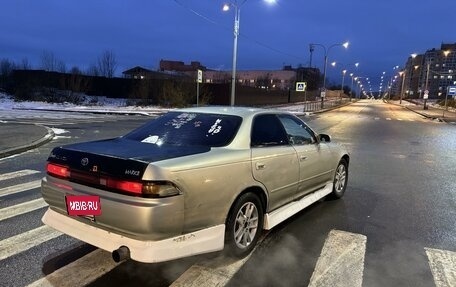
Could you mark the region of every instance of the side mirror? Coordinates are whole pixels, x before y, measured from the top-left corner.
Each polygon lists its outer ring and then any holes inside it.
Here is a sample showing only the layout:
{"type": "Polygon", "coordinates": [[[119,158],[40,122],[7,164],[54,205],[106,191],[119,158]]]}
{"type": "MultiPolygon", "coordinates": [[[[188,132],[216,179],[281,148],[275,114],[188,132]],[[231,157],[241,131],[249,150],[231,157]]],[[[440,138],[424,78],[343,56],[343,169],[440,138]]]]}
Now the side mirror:
{"type": "Polygon", "coordinates": [[[320,142],[331,142],[331,139],[329,135],[325,134],[319,134],[318,137],[320,142]]]}

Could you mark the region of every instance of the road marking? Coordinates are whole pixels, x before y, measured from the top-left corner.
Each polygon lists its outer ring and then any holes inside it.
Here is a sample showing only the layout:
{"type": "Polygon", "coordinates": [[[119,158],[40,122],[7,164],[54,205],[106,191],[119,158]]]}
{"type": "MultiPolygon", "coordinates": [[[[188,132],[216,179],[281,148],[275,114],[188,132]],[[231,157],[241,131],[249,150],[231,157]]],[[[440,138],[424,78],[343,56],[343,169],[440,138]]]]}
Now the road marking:
{"type": "Polygon", "coordinates": [[[222,256],[200,263],[195,264],[192,266],[175,281],[169,287],[192,287],[217,286],[221,287],[226,285],[228,282],[250,257],[253,251],[250,254],[241,260],[222,256]]]}
{"type": "Polygon", "coordinates": [[[0,256],[0,260],[4,259],[22,252],[41,244],[42,243],[62,235],[62,233],[55,230],[47,226],[41,226],[41,227],[31,230],[4,240],[0,241],[0,249],[1,251],[0,256]]]}
{"type": "Polygon", "coordinates": [[[67,286],[72,287],[81,286],[85,286],[89,284],[114,268],[121,263],[115,263],[110,253],[100,249],[94,251],[65,266],[46,276],[28,285],[27,287],[43,287],[47,286],[51,287],[58,286],[64,287],[67,286]]]}
{"type": "Polygon", "coordinates": [[[378,117],[373,118],[376,120],[380,120],[380,118],[378,117]]]}
{"type": "Polygon", "coordinates": [[[23,170],[7,173],[0,175],[0,181],[21,177],[28,175],[39,173],[40,173],[39,171],[26,169],[27,170],[23,170]]]}
{"type": "Polygon", "coordinates": [[[12,206],[5,208],[0,209],[0,221],[19,215],[27,213],[47,206],[47,204],[42,197],[37,199],[33,200],[12,206]]]}
{"type": "Polygon", "coordinates": [[[36,180],[34,181],[33,181],[4,188],[0,188],[0,197],[1,197],[22,192],[36,188],[40,187],[41,185],[41,180],[36,180]]]}
{"type": "Polygon", "coordinates": [[[399,118],[396,119],[399,121],[403,121],[403,119],[399,118]]]}
{"type": "Polygon", "coordinates": [[[391,121],[391,118],[386,118],[386,120],[391,121]]]}
{"type": "Polygon", "coordinates": [[[363,235],[337,230],[331,230],[324,244],[322,251],[318,260],[314,271],[310,280],[309,287],[343,286],[358,287],[362,287],[363,272],[367,238],[363,235]]]}
{"type": "Polygon", "coordinates": [[[438,287],[452,287],[456,286],[456,252],[449,251],[429,248],[425,248],[426,253],[428,257],[430,267],[434,278],[435,285],[438,287]]]}

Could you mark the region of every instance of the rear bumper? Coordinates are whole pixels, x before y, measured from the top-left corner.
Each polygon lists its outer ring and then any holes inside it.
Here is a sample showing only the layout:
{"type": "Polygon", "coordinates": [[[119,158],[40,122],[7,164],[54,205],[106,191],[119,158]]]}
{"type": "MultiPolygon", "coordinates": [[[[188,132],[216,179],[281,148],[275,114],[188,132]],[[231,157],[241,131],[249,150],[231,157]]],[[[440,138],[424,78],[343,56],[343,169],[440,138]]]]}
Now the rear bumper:
{"type": "Polygon", "coordinates": [[[131,238],[114,233],[86,224],[54,211],[49,208],[44,215],[42,219],[43,223],[61,232],[102,249],[111,252],[123,246],[129,247],[131,258],[134,260],[147,263],[161,262],[184,257],[205,253],[222,250],[224,245],[224,240],[225,224],[215,226],[198,231],[157,241],[140,240],[131,238]]]}
{"type": "MultiPolygon", "coordinates": [[[[150,240],[155,241],[169,238],[183,234],[184,214],[184,196],[182,195],[163,198],[144,198],[114,193],[49,176],[45,176],[42,181],[42,186],[41,190],[43,199],[47,202],[52,209],[62,214],[67,214],[67,210],[65,196],[70,195],[95,195],[100,197],[101,211],[101,215],[96,217],[96,224],[91,224],[96,227],[120,234],[125,236],[142,240],[150,240]]],[[[78,220],[84,223],[84,219],[76,219],[78,220]]]]}

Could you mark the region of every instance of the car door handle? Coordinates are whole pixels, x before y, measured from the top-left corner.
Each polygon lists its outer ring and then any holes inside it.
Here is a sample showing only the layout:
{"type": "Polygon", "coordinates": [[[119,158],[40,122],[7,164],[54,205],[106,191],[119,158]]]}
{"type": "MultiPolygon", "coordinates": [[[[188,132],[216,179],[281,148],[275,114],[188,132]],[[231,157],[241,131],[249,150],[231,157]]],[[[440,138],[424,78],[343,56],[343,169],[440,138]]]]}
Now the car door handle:
{"type": "Polygon", "coordinates": [[[265,164],[263,163],[258,163],[258,161],[255,165],[256,169],[259,170],[260,170],[265,168],[265,164]]]}
{"type": "Polygon", "coordinates": [[[304,161],[307,160],[307,156],[300,156],[300,161],[304,161]]]}

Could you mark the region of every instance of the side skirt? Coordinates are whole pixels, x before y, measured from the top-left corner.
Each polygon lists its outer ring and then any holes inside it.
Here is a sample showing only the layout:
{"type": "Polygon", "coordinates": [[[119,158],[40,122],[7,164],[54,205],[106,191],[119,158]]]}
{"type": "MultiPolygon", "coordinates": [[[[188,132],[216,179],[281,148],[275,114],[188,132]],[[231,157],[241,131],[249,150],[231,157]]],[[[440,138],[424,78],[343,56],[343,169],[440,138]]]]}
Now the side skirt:
{"type": "Polygon", "coordinates": [[[298,201],[294,201],[271,212],[265,214],[264,221],[264,229],[269,230],[280,223],[314,203],[332,192],[333,186],[333,182],[328,182],[323,188],[310,194],[305,196],[298,201]]]}

